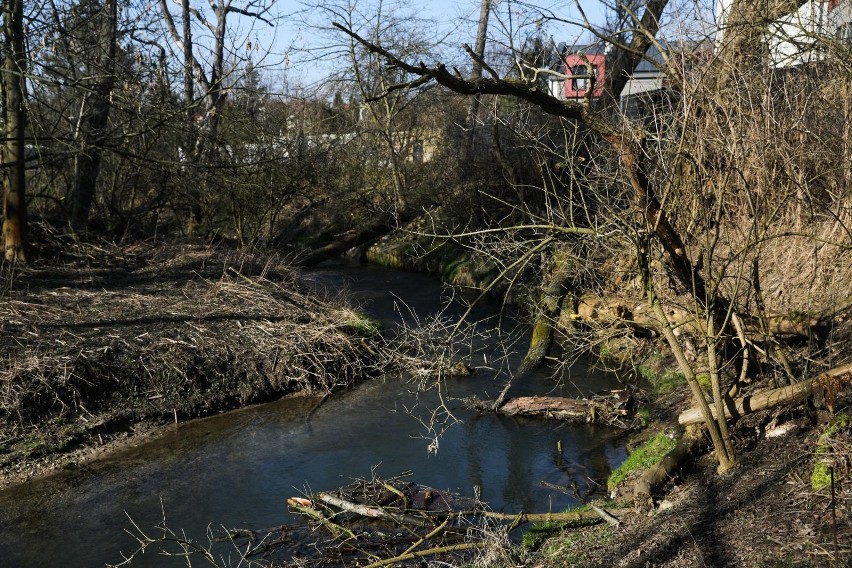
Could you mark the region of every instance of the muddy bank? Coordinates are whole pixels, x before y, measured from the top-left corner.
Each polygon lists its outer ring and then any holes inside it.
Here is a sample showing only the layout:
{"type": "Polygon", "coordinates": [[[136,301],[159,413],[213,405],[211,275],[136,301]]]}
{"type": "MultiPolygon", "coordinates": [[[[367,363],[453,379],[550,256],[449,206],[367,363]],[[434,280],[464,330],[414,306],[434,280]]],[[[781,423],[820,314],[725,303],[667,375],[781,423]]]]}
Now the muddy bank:
{"type": "Polygon", "coordinates": [[[176,244],[148,243],[122,247],[67,244],[59,254],[4,275],[6,300],[0,305],[0,340],[5,357],[0,365],[0,486],[87,457],[94,449],[109,447],[151,432],[159,425],[211,414],[292,394],[327,394],[384,371],[389,364],[374,324],[353,309],[306,293],[295,283],[295,276],[283,259],[271,254],[250,254],[193,243],[176,244]]]}

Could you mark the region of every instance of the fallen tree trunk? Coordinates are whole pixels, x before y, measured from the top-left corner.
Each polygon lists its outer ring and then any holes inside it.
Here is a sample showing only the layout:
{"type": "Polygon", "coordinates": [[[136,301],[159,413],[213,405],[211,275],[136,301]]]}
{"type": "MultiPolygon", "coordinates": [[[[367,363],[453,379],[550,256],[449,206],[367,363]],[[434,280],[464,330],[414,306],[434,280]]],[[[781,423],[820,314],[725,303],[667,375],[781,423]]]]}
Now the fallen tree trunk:
{"type": "MultiPolygon", "coordinates": [[[[571,320],[599,327],[626,327],[660,334],[662,323],[646,302],[619,298],[605,298],[591,294],[586,294],[577,300],[576,312],[572,314],[571,320]]],[[[751,337],[761,337],[766,333],[780,337],[813,337],[819,340],[823,339],[833,318],[840,312],[830,314],[816,315],[805,318],[792,315],[779,314],[769,315],[764,325],[756,316],[744,315],[745,332],[751,337]]],[[[677,335],[683,332],[701,336],[706,333],[704,322],[696,318],[692,311],[670,305],[665,307],[666,318],[677,335]]]]}
{"type": "Polygon", "coordinates": [[[664,455],[659,462],[645,471],[635,485],[633,493],[634,505],[637,509],[653,508],[653,497],[658,494],[665,484],[680,471],[695,454],[702,439],[701,430],[697,428],[690,428],[682,435],[674,448],[664,455]]]}
{"type": "Polygon", "coordinates": [[[392,512],[380,507],[373,507],[357,503],[354,503],[326,493],[319,493],[318,497],[321,501],[345,511],[372,518],[381,518],[393,521],[400,524],[404,524],[423,525],[427,523],[425,518],[401,512],[392,512]]]}
{"type": "MultiPolygon", "coordinates": [[[[797,405],[805,401],[810,393],[819,387],[828,406],[833,408],[833,395],[841,389],[842,381],[848,382],[852,374],[852,364],[847,364],[827,371],[817,377],[780,388],[760,392],[728,402],[725,411],[726,418],[738,418],[756,411],[784,404],[797,405]]],[[[679,415],[678,421],[681,425],[698,424],[704,421],[699,408],[693,407],[679,415]]],[[[711,408],[716,419],[715,408],[711,408]]]]}
{"type": "Polygon", "coordinates": [[[354,247],[363,245],[387,234],[393,229],[389,224],[378,224],[361,231],[349,231],[341,235],[335,240],[325,245],[307,253],[298,259],[298,265],[304,268],[312,268],[324,261],[334,257],[354,247]]]}
{"type": "MultiPolygon", "coordinates": [[[[505,513],[483,510],[461,511],[428,511],[412,510],[411,514],[415,512],[424,515],[420,517],[399,511],[393,511],[352,502],[324,493],[319,493],[318,499],[344,511],[371,518],[387,520],[397,524],[407,524],[424,525],[430,519],[442,519],[448,517],[482,517],[491,519],[511,521],[512,527],[532,522],[568,522],[601,519],[613,524],[618,522],[618,517],[630,513],[632,509],[621,509],[605,510],[600,507],[590,505],[590,509],[561,512],[533,513],[505,513]]],[[[301,498],[290,498],[287,503],[296,510],[313,518],[317,518],[318,514],[310,500],[301,498]]]]}
{"type": "Polygon", "coordinates": [[[533,416],[549,418],[572,422],[605,422],[610,423],[628,415],[630,398],[626,391],[620,390],[602,396],[598,396],[591,399],[577,399],[558,397],[537,396],[512,398],[496,410],[498,413],[511,416],[533,416]]]}

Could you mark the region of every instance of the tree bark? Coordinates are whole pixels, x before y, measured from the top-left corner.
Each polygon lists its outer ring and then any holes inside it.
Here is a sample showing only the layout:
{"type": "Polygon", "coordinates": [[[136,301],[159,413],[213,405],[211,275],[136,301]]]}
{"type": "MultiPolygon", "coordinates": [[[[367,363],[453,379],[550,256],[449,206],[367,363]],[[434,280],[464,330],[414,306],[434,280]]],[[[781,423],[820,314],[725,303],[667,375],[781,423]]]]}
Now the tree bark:
{"type": "Polygon", "coordinates": [[[539,311],[533,328],[528,350],[517,372],[522,374],[541,366],[553,343],[554,330],[561,311],[561,307],[568,290],[568,286],[572,276],[569,263],[566,255],[559,250],[553,253],[553,266],[549,275],[548,281],[544,284],[539,302],[539,311]]]}
{"type": "Polygon", "coordinates": [[[6,260],[12,262],[26,262],[27,226],[25,159],[26,148],[25,135],[27,121],[26,98],[26,58],[25,35],[23,16],[23,0],[6,0],[3,4],[4,54],[2,66],[3,103],[5,129],[5,143],[3,147],[3,219],[4,255],[6,260]]]}
{"type": "Polygon", "coordinates": [[[688,430],[680,438],[675,447],[671,450],[656,464],[645,471],[635,485],[633,493],[634,505],[637,509],[653,508],[653,497],[658,494],[665,484],[680,471],[695,454],[702,438],[700,429],[694,428],[688,430]]]}
{"type": "MultiPolygon", "coordinates": [[[[823,386],[830,404],[831,395],[842,388],[841,380],[848,383],[852,375],[852,364],[848,364],[827,371],[817,377],[780,388],[763,391],[744,397],[739,398],[729,403],[725,409],[725,415],[727,419],[738,418],[756,411],[785,404],[792,405],[802,404],[817,387],[823,386]]],[[[695,407],[681,413],[678,418],[679,423],[683,425],[696,424],[704,422],[704,418],[699,408],[695,407]]],[[[717,419],[717,411],[713,408],[713,418],[717,419]]]]}
{"type": "Polygon", "coordinates": [[[618,103],[621,93],[638,65],[642,60],[648,50],[653,44],[654,37],[659,29],[659,21],[669,0],[649,0],[646,5],[642,17],[638,22],[629,43],[623,46],[616,45],[617,49],[607,65],[608,69],[604,79],[604,93],[599,104],[603,108],[609,108],[618,103]]]}
{"type": "Polygon", "coordinates": [[[70,204],[70,223],[73,231],[78,232],[86,229],[96,190],[96,186],[100,171],[104,140],[111,108],[110,97],[115,81],[115,62],[117,39],[117,0],[105,0],[101,8],[99,17],[100,23],[98,34],[95,61],[88,65],[88,75],[96,79],[89,92],[90,107],[85,132],[82,138],[80,153],[77,157],[70,204]]]}
{"type": "MultiPolygon", "coordinates": [[[[481,0],[477,34],[474,47],[474,52],[478,59],[474,59],[470,76],[472,80],[476,80],[482,77],[482,62],[484,58],[485,47],[487,35],[487,30],[490,13],[491,0],[481,0]]],[[[469,157],[472,153],[475,139],[474,135],[476,123],[478,117],[480,104],[480,95],[478,94],[472,97],[468,111],[467,121],[467,125],[470,130],[466,150],[469,157]]]]}
{"type": "Polygon", "coordinates": [[[518,397],[510,399],[497,410],[500,414],[512,416],[535,416],[556,419],[571,422],[599,422],[610,423],[614,420],[624,418],[628,413],[628,405],[631,399],[625,391],[615,391],[608,396],[602,396],[591,399],[575,399],[560,397],[537,396],[525,397],[518,397]]]}

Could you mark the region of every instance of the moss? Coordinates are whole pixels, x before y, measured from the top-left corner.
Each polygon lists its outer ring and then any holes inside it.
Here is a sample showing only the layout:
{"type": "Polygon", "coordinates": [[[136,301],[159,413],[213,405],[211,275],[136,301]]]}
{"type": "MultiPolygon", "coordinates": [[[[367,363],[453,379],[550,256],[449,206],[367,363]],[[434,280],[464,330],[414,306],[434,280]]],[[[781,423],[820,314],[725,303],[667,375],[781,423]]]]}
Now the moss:
{"type": "Polygon", "coordinates": [[[607,483],[610,493],[629,476],[633,473],[637,471],[643,470],[655,464],[667,453],[675,447],[676,441],[670,437],[664,432],[660,432],[656,436],[635,449],[619,467],[613,471],[609,478],[607,483]]]}
{"type": "Polygon", "coordinates": [[[635,416],[638,421],[642,427],[646,427],[651,421],[651,412],[649,408],[645,407],[641,407],[636,411],[635,416]]]}
{"type": "Polygon", "coordinates": [[[33,453],[43,448],[46,444],[45,440],[37,438],[32,437],[28,437],[22,444],[22,448],[25,452],[29,453],[33,453]]]}
{"type": "Polygon", "coordinates": [[[651,386],[656,395],[666,395],[671,393],[684,384],[685,378],[682,373],[667,367],[664,357],[658,353],[654,353],[648,357],[636,367],[639,376],[647,383],[651,386]]]}
{"type": "Polygon", "coordinates": [[[671,369],[659,370],[655,369],[656,365],[647,363],[638,365],[637,370],[642,378],[653,387],[654,392],[658,395],[664,395],[672,393],[681,385],[685,383],[685,378],[682,373],[671,369]]]}
{"type": "Polygon", "coordinates": [[[454,282],[458,272],[469,263],[469,259],[465,256],[451,260],[442,267],[440,276],[442,281],[452,283],[454,282]]]}
{"type": "Polygon", "coordinates": [[[834,416],[818,439],[816,450],[814,469],[811,478],[811,485],[813,490],[817,491],[821,490],[830,485],[831,479],[830,465],[826,463],[825,456],[831,452],[831,438],[836,435],[839,431],[848,427],[850,423],[849,415],[844,411],[834,416]]]}
{"type": "Polygon", "coordinates": [[[794,323],[799,324],[803,323],[807,323],[816,318],[816,313],[812,312],[797,310],[792,310],[788,315],[789,320],[794,323]]]}

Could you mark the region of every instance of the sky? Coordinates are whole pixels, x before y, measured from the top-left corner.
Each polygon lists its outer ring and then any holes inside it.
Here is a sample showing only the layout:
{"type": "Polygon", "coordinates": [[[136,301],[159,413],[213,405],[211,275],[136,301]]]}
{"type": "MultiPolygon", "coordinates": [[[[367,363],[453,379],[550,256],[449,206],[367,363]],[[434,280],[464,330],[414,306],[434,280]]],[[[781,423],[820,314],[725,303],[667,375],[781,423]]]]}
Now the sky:
{"type": "MultiPolygon", "coordinates": [[[[288,0],[279,0],[276,9],[280,18],[274,27],[256,26],[249,30],[242,30],[243,35],[252,40],[252,57],[272,75],[277,75],[272,82],[285,85],[287,90],[306,88],[321,82],[341,62],[342,53],[333,45],[344,40],[342,33],[328,29],[332,19],[341,19],[330,13],[333,6],[348,2],[356,4],[362,19],[373,17],[380,2],[385,12],[398,14],[402,18],[401,25],[416,33],[440,43],[441,60],[464,61],[466,57],[460,47],[466,42],[473,45],[481,0],[333,0],[311,7],[305,3],[288,0]]],[[[522,28],[528,30],[535,26],[534,15],[523,6],[531,4],[543,9],[545,13],[567,21],[581,21],[581,16],[573,0],[543,0],[528,2],[513,2],[506,0],[492,0],[493,10],[489,25],[489,36],[497,41],[522,28]]],[[[579,27],[566,22],[549,21],[545,30],[545,36],[552,36],[555,43],[566,42],[570,44],[589,40],[590,36],[579,27]]],[[[599,24],[603,19],[603,9],[599,0],[580,0],[586,15],[594,23],[599,24]]]]}

